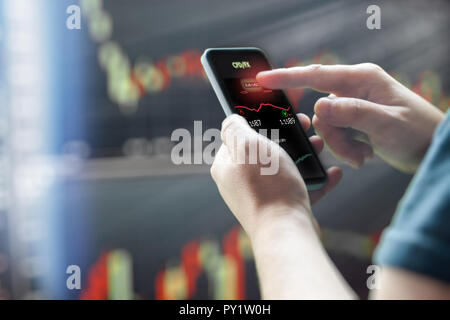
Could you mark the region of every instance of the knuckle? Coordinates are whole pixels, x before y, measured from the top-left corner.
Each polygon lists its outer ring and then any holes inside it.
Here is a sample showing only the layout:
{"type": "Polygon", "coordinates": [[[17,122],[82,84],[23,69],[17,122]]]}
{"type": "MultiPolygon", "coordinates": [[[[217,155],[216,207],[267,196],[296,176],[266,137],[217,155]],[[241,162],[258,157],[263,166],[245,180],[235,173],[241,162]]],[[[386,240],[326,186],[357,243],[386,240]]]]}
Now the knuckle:
{"type": "Polygon", "coordinates": [[[378,65],[374,63],[363,63],[362,66],[365,70],[367,73],[372,74],[377,74],[379,75],[384,74],[385,70],[378,65]]]}
{"type": "Polygon", "coordinates": [[[309,82],[313,83],[315,86],[318,81],[322,81],[323,76],[322,75],[322,71],[324,70],[323,65],[319,64],[313,64],[309,66],[311,69],[311,75],[316,75],[309,79],[309,82]]]}
{"type": "Polygon", "coordinates": [[[322,65],[320,64],[312,64],[308,66],[314,71],[317,71],[322,69],[322,65]]]}
{"type": "Polygon", "coordinates": [[[357,99],[350,99],[348,102],[348,104],[352,111],[353,117],[358,118],[361,116],[362,112],[362,107],[361,100],[357,99]]]}

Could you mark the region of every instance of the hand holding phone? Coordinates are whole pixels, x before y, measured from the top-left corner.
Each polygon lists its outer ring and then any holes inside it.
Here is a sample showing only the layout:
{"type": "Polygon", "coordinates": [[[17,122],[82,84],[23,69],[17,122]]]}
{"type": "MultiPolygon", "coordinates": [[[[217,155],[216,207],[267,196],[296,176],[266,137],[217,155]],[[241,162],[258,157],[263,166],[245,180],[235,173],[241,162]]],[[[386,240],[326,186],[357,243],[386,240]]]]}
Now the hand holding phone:
{"type": "Polygon", "coordinates": [[[301,126],[287,97],[282,90],[268,89],[260,86],[255,77],[261,71],[270,70],[271,66],[263,51],[257,48],[212,48],[206,50],[202,56],[201,62],[226,115],[234,113],[238,114],[245,118],[251,127],[255,129],[279,129],[279,144],[289,155],[295,163],[309,190],[320,189],[327,181],[327,175],[305,132],[301,126]]]}

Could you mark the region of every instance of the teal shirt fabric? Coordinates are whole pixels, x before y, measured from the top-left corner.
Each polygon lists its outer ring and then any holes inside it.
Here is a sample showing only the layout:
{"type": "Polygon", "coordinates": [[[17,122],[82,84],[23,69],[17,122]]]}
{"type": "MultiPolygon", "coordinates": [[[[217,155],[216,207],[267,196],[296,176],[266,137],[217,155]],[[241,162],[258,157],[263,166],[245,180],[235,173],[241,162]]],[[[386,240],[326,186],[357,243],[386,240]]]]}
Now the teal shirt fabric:
{"type": "Polygon", "coordinates": [[[446,282],[450,283],[450,110],[443,121],[437,129],[430,146],[420,167],[398,207],[391,225],[384,231],[379,245],[375,252],[374,261],[377,265],[397,267],[415,272],[446,282]]]}

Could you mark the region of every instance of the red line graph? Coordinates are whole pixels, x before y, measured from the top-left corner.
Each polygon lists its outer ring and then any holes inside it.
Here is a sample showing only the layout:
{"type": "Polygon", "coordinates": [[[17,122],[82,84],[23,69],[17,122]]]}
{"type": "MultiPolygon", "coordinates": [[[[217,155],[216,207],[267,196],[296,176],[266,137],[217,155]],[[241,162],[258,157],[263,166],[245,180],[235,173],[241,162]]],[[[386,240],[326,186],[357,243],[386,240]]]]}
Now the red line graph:
{"type": "Polygon", "coordinates": [[[287,108],[280,107],[269,103],[261,103],[257,109],[248,107],[246,106],[236,106],[233,108],[241,108],[246,109],[252,111],[259,112],[263,106],[269,106],[278,109],[288,111],[292,107],[288,106],[287,108]]]}

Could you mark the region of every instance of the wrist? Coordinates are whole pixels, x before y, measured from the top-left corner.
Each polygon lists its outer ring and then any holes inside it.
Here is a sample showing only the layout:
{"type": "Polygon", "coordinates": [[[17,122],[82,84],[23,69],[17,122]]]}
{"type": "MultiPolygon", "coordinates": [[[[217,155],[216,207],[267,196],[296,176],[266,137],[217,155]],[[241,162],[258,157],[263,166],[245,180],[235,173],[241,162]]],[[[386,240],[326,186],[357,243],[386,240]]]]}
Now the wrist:
{"type": "Polygon", "coordinates": [[[291,232],[308,236],[317,237],[316,229],[310,208],[302,206],[292,207],[269,206],[261,209],[258,213],[256,221],[249,233],[250,241],[254,244],[261,241],[265,242],[269,240],[272,241],[276,241],[282,239],[287,234],[291,234],[291,232]]]}

